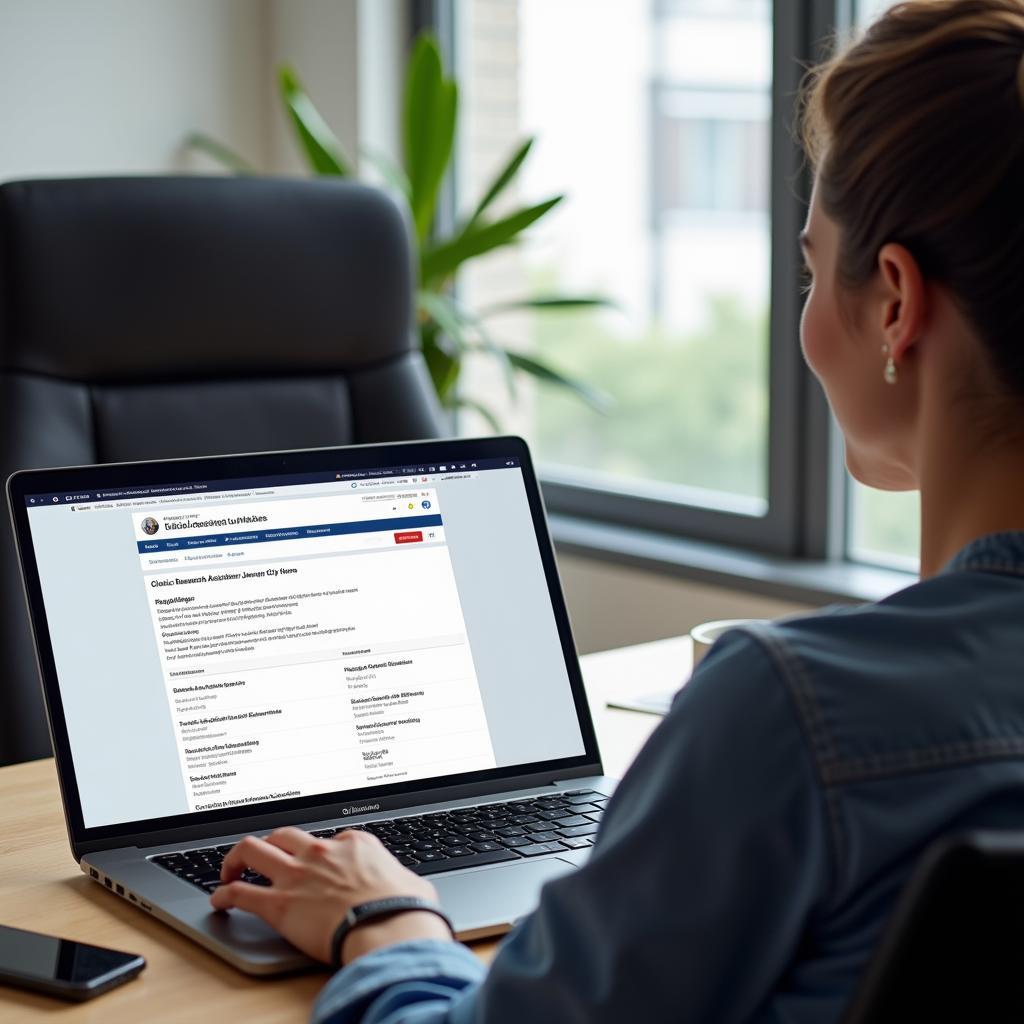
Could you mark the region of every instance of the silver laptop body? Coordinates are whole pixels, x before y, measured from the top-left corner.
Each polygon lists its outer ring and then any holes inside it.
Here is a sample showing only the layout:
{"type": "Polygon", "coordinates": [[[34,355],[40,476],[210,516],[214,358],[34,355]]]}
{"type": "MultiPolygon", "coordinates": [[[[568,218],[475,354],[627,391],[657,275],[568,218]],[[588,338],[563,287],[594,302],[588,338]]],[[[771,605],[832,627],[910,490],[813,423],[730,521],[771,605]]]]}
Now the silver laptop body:
{"type": "Polygon", "coordinates": [[[256,917],[242,912],[214,913],[209,906],[210,879],[194,867],[244,836],[290,824],[327,835],[344,826],[376,831],[416,873],[428,874],[463,940],[501,934],[535,906],[543,884],[584,862],[613,783],[603,775],[534,470],[525,443],[517,438],[486,438],[30,471],[13,474],[8,490],[72,851],[83,872],[117,896],[158,918],[249,974],[271,974],[309,966],[309,961],[256,917]]]}

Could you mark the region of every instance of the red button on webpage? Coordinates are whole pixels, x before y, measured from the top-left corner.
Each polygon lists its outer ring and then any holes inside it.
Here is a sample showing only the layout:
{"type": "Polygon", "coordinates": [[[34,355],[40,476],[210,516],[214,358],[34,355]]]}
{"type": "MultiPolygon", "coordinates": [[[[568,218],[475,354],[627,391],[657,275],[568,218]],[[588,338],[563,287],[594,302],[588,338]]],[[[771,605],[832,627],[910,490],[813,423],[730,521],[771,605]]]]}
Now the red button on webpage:
{"type": "Polygon", "coordinates": [[[423,541],[423,535],[422,531],[405,531],[394,533],[395,542],[399,544],[419,542],[423,541]]]}

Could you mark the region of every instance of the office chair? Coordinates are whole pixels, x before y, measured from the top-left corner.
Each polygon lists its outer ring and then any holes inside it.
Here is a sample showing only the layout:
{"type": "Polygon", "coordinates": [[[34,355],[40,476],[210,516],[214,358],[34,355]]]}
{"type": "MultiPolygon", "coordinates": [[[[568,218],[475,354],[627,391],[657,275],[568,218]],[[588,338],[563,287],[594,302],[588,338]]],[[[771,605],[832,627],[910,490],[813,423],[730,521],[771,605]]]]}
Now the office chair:
{"type": "Polygon", "coordinates": [[[843,1019],[843,1024],[908,1024],[916,1021],[1003,1024],[1024,1022],[1024,832],[977,831],[939,841],[926,852],[911,877],[843,1019]]]}
{"type": "MultiPolygon", "coordinates": [[[[0,479],[22,468],[353,444],[441,436],[443,418],[411,328],[412,267],[406,223],[396,205],[382,193],[357,184],[322,180],[181,177],[23,181],[0,185],[0,479]]],[[[10,526],[3,525],[0,558],[0,765],[50,755],[50,746],[10,526]]]]}

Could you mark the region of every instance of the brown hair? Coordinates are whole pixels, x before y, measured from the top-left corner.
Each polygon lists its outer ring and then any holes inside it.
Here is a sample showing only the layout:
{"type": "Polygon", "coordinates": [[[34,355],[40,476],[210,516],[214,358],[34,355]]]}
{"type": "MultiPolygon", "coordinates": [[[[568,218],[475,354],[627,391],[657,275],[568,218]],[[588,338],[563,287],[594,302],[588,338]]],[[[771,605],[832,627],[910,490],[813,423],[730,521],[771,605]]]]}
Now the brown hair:
{"type": "Polygon", "coordinates": [[[875,274],[879,249],[887,242],[900,242],[915,256],[926,279],[942,283],[974,326],[1007,390],[1024,396],[1024,0],[915,0],[895,5],[870,26],[862,37],[811,72],[805,85],[801,124],[804,146],[816,170],[819,197],[825,211],[839,226],[838,282],[850,291],[864,286],[875,274]]]}

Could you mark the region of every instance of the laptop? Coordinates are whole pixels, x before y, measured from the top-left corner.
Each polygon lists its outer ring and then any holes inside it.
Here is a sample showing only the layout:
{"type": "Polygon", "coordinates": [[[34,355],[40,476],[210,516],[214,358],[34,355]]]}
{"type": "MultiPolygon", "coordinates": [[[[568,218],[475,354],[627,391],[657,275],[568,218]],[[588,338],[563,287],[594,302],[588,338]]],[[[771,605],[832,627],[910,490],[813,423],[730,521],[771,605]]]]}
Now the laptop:
{"type": "Polygon", "coordinates": [[[542,886],[585,861],[614,782],[604,777],[530,454],[522,439],[507,437],[379,445],[18,472],[7,483],[72,852],[83,873],[116,896],[178,930],[248,974],[269,974],[303,968],[309,961],[252,914],[210,911],[222,858],[239,838],[293,824],[328,838],[349,827],[370,830],[412,871],[430,877],[461,939],[500,935],[535,906],[542,886]]]}

